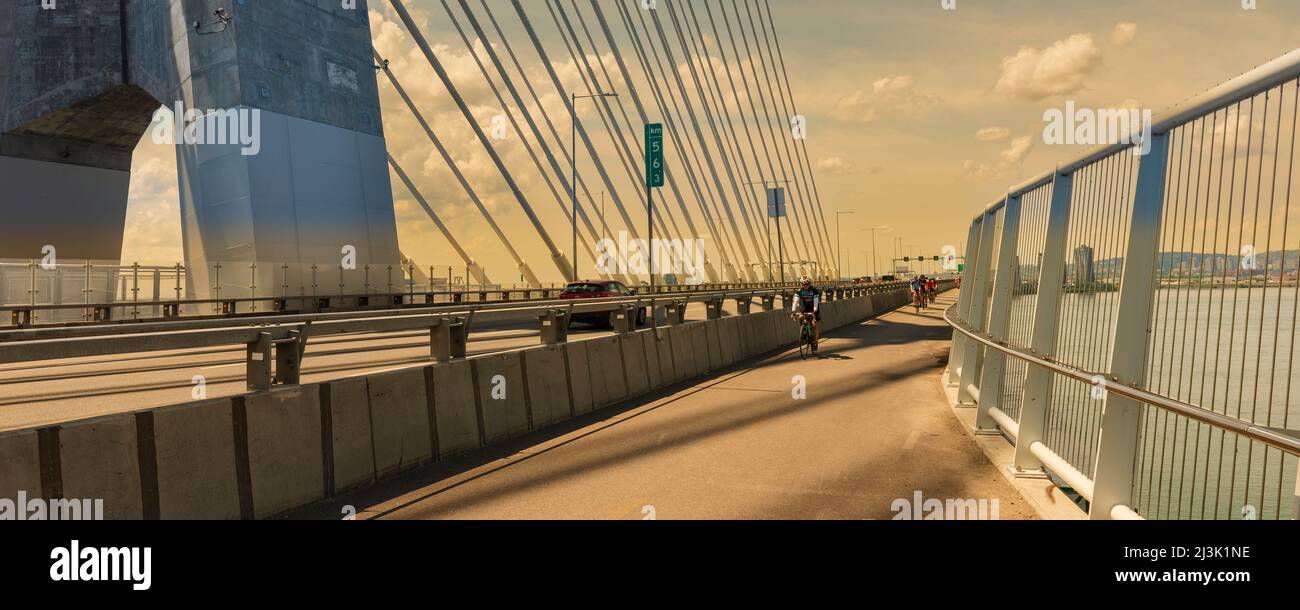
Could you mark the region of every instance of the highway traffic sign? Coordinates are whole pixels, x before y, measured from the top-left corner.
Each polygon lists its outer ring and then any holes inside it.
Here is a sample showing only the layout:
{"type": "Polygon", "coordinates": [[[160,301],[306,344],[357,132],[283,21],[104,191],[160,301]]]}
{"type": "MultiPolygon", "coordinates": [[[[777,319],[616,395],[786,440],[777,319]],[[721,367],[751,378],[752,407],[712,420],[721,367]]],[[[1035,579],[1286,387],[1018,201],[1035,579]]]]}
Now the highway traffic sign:
{"type": "Polygon", "coordinates": [[[768,189],[768,217],[773,218],[783,218],[787,216],[785,196],[785,189],[780,187],[768,189]]]}

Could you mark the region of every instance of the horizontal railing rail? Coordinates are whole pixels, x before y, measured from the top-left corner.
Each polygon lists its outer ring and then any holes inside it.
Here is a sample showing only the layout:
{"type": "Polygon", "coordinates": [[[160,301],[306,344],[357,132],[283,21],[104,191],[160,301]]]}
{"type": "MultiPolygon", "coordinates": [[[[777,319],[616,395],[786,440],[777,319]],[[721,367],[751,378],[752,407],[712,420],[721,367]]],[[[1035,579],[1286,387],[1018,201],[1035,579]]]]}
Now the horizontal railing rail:
{"type": "Polygon", "coordinates": [[[948,324],[964,336],[978,342],[984,346],[1055,374],[1091,384],[1096,383],[1099,377],[1106,380],[1100,385],[1105,391],[1127,397],[1240,435],[1261,442],[1290,454],[1300,456],[1300,430],[1290,430],[1261,426],[1252,422],[1228,416],[1128,385],[1094,371],[1087,371],[1066,365],[1027,349],[1013,347],[987,334],[975,330],[952,316],[954,306],[945,311],[944,316],[948,324]]]}

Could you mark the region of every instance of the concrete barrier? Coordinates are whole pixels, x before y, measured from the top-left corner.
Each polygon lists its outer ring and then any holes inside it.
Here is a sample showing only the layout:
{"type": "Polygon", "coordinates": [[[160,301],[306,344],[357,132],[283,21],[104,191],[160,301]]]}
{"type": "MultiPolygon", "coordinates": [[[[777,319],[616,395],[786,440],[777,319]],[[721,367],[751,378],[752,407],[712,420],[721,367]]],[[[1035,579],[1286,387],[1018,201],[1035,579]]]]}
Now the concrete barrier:
{"type": "Polygon", "coordinates": [[[636,333],[642,336],[642,345],[646,361],[649,388],[653,390],[664,387],[667,382],[660,356],[658,333],[655,329],[647,329],[636,333]]]}
{"type": "Polygon", "coordinates": [[[318,385],[286,388],[246,396],[244,400],[248,469],[253,513],[256,518],[270,517],[322,499],[325,494],[320,406],[318,385]]]}
{"type": "Polygon", "coordinates": [[[594,408],[599,408],[625,400],[628,396],[628,387],[622,351],[622,337],[615,335],[586,341],[590,383],[594,408]]]}
{"type": "Polygon", "coordinates": [[[142,519],[144,515],[142,501],[140,468],[137,441],[137,423],[135,414],[122,414],[62,425],[59,430],[60,457],[63,497],[71,499],[103,499],[105,519],[142,519]]]}
{"type": "MultiPolygon", "coordinates": [[[[376,442],[394,437],[394,424],[384,421],[379,422],[380,435],[375,435],[375,415],[371,407],[372,387],[366,378],[357,377],[320,384],[322,416],[322,426],[328,425],[326,455],[328,463],[326,487],[329,494],[340,493],[372,482],[395,468],[385,468],[382,475],[376,465],[376,442]]],[[[427,408],[424,427],[427,446],[427,408]]],[[[381,417],[394,410],[381,409],[381,417]]],[[[389,456],[386,446],[383,455],[389,456]]]]}
{"type": "Polygon", "coordinates": [[[691,328],[691,323],[670,327],[669,331],[675,375],[674,382],[679,382],[701,374],[697,363],[691,328]]]}
{"type": "MultiPolygon", "coordinates": [[[[380,478],[415,467],[432,459],[434,442],[430,430],[427,390],[423,368],[410,368],[398,371],[375,374],[368,377],[368,397],[373,444],[375,474],[380,478]]],[[[435,385],[435,395],[442,389],[435,385]]],[[[477,440],[477,426],[475,426],[475,440],[477,440]]]]}
{"type": "Polygon", "coordinates": [[[490,444],[524,435],[529,431],[527,397],[521,365],[520,352],[507,353],[476,357],[471,361],[475,370],[479,407],[482,414],[484,443],[490,444]]]}
{"type": "Polygon", "coordinates": [[[723,360],[721,353],[720,320],[712,320],[704,322],[707,344],[709,366],[709,370],[714,371],[721,369],[727,364],[723,360]]]}
{"type": "Polygon", "coordinates": [[[465,359],[431,366],[438,453],[441,458],[452,457],[478,449],[481,445],[480,418],[474,392],[474,384],[470,362],[465,359]]]}
{"type": "Polygon", "coordinates": [[[565,362],[564,346],[541,346],[520,352],[523,360],[529,403],[531,429],[536,430],[570,419],[572,415],[572,410],[568,380],[565,362]]]}
{"type": "Polygon", "coordinates": [[[783,310],[782,314],[778,322],[778,326],[781,330],[781,336],[784,344],[788,345],[792,344],[797,345],[799,340],[800,330],[800,326],[792,319],[788,310],[783,310]]]}
{"type": "Polygon", "coordinates": [[[767,320],[767,312],[758,312],[741,318],[742,333],[747,342],[746,359],[752,358],[768,351],[765,335],[761,330],[767,320]]]}
{"type": "Polygon", "coordinates": [[[692,353],[695,360],[695,372],[693,376],[705,374],[714,369],[710,366],[710,353],[707,330],[708,322],[701,321],[686,325],[691,339],[692,353]]]}
{"type": "MultiPolygon", "coordinates": [[[[107,518],[166,518],[221,519],[274,516],[434,459],[458,455],[569,419],[576,409],[585,412],[781,348],[788,349],[797,342],[798,330],[785,308],[555,346],[548,346],[357,378],[69,423],[43,431],[30,430],[0,434],[0,498],[26,491],[29,498],[55,493],[67,498],[103,498],[107,518]]],[[[907,294],[902,291],[826,302],[822,326],[826,331],[908,304],[907,294]]]]}
{"type": "Polygon", "coordinates": [[[22,430],[13,432],[0,433],[0,499],[8,499],[16,502],[20,491],[25,492],[28,498],[40,497],[43,493],[40,472],[40,461],[38,435],[34,430],[22,430]]]}
{"type": "Polygon", "coordinates": [[[161,519],[229,520],[242,518],[236,446],[233,431],[233,403],[231,398],[218,399],[157,409],[152,412],[153,439],[157,477],[158,515],[161,519]]]}
{"type": "Polygon", "coordinates": [[[620,346],[627,386],[627,394],[631,396],[638,396],[647,392],[651,389],[650,375],[645,344],[648,331],[641,331],[623,335],[620,346]]]}
{"type": "Polygon", "coordinates": [[[728,366],[740,361],[742,350],[740,336],[740,318],[735,316],[728,316],[717,321],[721,361],[723,366],[728,366]]]}
{"type": "Polygon", "coordinates": [[[670,385],[686,377],[679,372],[685,364],[678,364],[675,360],[675,355],[672,338],[672,327],[663,326],[654,330],[654,341],[660,364],[663,386],[670,385]]]}
{"type": "Polygon", "coordinates": [[[573,412],[575,416],[591,412],[595,406],[595,400],[592,387],[593,383],[588,351],[589,340],[565,344],[565,352],[568,365],[569,385],[572,397],[573,412]]]}

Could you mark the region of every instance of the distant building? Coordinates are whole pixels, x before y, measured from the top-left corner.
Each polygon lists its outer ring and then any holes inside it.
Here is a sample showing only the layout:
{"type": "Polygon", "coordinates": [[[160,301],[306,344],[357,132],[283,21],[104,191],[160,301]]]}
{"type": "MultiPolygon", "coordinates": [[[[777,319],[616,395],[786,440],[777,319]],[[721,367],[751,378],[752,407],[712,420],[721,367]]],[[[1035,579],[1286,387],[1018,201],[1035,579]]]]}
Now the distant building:
{"type": "Polygon", "coordinates": [[[1096,280],[1094,264],[1094,251],[1092,247],[1087,245],[1082,245],[1074,250],[1073,280],[1073,284],[1077,286],[1085,286],[1093,284],[1096,280]]]}

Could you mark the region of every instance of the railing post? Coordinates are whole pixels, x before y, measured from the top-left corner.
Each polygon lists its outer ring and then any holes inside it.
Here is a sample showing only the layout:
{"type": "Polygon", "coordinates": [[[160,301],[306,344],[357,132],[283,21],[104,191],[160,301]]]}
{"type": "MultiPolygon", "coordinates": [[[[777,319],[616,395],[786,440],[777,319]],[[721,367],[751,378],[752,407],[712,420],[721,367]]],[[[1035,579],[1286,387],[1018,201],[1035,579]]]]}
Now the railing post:
{"type": "Polygon", "coordinates": [[[465,358],[467,353],[467,326],[464,319],[459,318],[442,320],[430,329],[431,347],[431,356],[434,361],[440,363],[465,358]]]}
{"type": "MultiPolygon", "coordinates": [[[[969,231],[965,255],[966,265],[962,272],[963,288],[956,304],[958,318],[964,321],[970,303],[969,289],[972,280],[974,267],[973,262],[978,251],[981,222],[972,221],[969,231]]],[[[960,386],[960,372],[962,368],[966,347],[966,338],[960,333],[954,332],[947,373],[947,384],[954,386],[960,386]]],[[[877,289],[877,293],[884,293],[885,289],[877,289]]]]}
{"type": "Polygon", "coordinates": [[[273,343],[271,333],[261,332],[255,342],[247,344],[246,353],[246,386],[249,391],[269,391],[272,386],[272,375],[273,343]]]}
{"type": "MultiPolygon", "coordinates": [[[[1002,233],[1000,237],[999,255],[994,275],[994,284],[987,332],[994,338],[1004,341],[1008,339],[1011,305],[1014,287],[1013,280],[1017,276],[1019,224],[1022,196],[1013,196],[1008,198],[1003,212],[1002,233]]],[[[996,433],[997,423],[989,414],[990,408],[1001,405],[1001,393],[1004,379],[1006,356],[995,350],[987,353],[979,384],[981,400],[978,405],[975,431],[996,433]]]]}
{"type": "MultiPolygon", "coordinates": [[[[980,244],[973,270],[969,296],[970,300],[964,319],[972,329],[981,332],[985,330],[986,300],[991,262],[995,223],[994,219],[996,211],[984,213],[980,229],[980,244]]],[[[972,386],[976,387],[981,374],[983,350],[981,344],[975,341],[965,342],[961,376],[958,391],[958,405],[974,406],[976,402],[975,396],[969,391],[972,386]]]]}
{"type": "Polygon", "coordinates": [[[637,308],[633,305],[621,305],[620,308],[613,312],[612,325],[615,332],[620,335],[635,332],[636,328],[636,324],[637,308]]]}
{"type": "MultiPolygon", "coordinates": [[[[1134,201],[1132,222],[1124,265],[1111,359],[1111,380],[1136,387],[1144,387],[1156,286],[1155,266],[1158,249],[1168,161],[1168,133],[1153,135],[1151,150],[1140,161],[1134,201]]],[[[1094,493],[1089,512],[1090,519],[1110,519],[1112,509],[1118,505],[1131,506],[1134,461],[1138,448],[1142,405],[1133,399],[1108,393],[1103,411],[1094,476],[1094,493]]]]}
{"type": "Polygon", "coordinates": [[[567,342],[568,312],[563,310],[549,310],[539,318],[541,344],[546,345],[559,345],[567,342]]]}
{"type": "MultiPolygon", "coordinates": [[[[1055,175],[1042,261],[1040,265],[1030,348],[1040,356],[1054,357],[1061,307],[1070,211],[1072,200],[1072,175],[1058,173],[1055,175]]],[[[1046,412],[1051,399],[1052,373],[1041,367],[1030,365],[1027,370],[1013,465],[1017,476],[1043,476],[1041,462],[1029,451],[1033,443],[1042,441],[1045,431],[1046,412]]]]}

